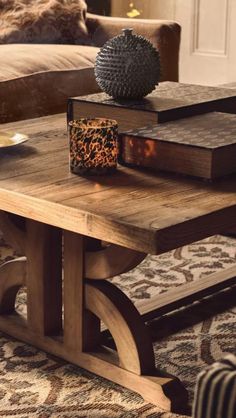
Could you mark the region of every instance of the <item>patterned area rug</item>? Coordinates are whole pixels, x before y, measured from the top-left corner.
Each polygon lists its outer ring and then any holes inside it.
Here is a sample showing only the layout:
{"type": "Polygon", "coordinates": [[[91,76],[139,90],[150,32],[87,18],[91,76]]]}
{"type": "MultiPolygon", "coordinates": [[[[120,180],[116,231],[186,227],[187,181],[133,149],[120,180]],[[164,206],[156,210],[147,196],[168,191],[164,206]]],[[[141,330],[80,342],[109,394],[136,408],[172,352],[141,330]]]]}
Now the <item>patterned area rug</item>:
{"type": "MultiPolygon", "coordinates": [[[[159,408],[147,403],[138,395],[109,382],[73,365],[67,363],[25,344],[0,333],[0,417],[16,418],[35,417],[45,418],[50,417],[114,418],[118,417],[131,418],[175,418],[184,416],[163,412],[159,408]]],[[[189,307],[176,311],[149,324],[154,340],[156,364],[178,376],[187,388],[192,399],[197,373],[205,367],[229,352],[236,354],[236,286],[198,303],[194,303],[189,307]]],[[[148,256],[140,266],[129,273],[116,277],[112,281],[120,287],[134,302],[149,298],[155,294],[164,292],[183,283],[189,282],[234,264],[236,259],[236,241],[229,238],[216,236],[159,256],[148,256]]],[[[0,262],[8,260],[15,256],[11,248],[0,239],[0,262]]],[[[25,293],[22,289],[18,294],[17,307],[21,312],[25,311],[25,293]]]]}

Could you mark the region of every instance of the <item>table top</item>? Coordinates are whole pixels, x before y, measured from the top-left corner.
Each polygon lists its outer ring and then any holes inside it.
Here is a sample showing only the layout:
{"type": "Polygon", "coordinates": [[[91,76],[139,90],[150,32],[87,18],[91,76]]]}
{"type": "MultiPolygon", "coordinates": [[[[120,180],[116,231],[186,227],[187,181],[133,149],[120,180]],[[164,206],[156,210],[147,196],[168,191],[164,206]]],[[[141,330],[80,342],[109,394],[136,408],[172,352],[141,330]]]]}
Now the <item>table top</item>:
{"type": "Polygon", "coordinates": [[[69,169],[69,149],[66,128],[66,115],[55,115],[36,119],[1,125],[1,129],[21,132],[29,135],[30,139],[26,144],[0,151],[0,209],[55,226],[147,253],[158,254],[211,235],[227,231],[236,226],[236,175],[210,183],[206,181],[162,173],[154,173],[119,166],[116,174],[84,178],[71,173],[69,169]]]}

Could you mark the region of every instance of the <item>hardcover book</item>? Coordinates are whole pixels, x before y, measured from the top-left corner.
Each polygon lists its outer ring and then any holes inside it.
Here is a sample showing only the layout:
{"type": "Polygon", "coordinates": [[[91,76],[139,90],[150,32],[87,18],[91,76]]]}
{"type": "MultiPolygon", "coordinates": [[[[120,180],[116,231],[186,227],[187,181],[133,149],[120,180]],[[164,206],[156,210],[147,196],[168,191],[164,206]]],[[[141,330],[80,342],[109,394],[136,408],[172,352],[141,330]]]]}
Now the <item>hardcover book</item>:
{"type": "Polygon", "coordinates": [[[216,87],[185,84],[174,82],[162,82],[156,89],[142,100],[128,100],[118,101],[110,97],[104,93],[100,93],[76,97],[68,99],[68,120],[78,119],[84,117],[103,117],[115,119],[118,123],[119,129],[124,130],[143,126],[148,124],[159,123],[213,111],[236,113],[236,90],[216,87]]]}
{"type": "Polygon", "coordinates": [[[120,163],[127,165],[146,167],[156,170],[163,170],[195,176],[201,177],[212,180],[218,177],[230,174],[236,171],[236,115],[224,113],[212,112],[175,121],[159,124],[154,124],[131,130],[127,130],[120,134],[120,163]]]}

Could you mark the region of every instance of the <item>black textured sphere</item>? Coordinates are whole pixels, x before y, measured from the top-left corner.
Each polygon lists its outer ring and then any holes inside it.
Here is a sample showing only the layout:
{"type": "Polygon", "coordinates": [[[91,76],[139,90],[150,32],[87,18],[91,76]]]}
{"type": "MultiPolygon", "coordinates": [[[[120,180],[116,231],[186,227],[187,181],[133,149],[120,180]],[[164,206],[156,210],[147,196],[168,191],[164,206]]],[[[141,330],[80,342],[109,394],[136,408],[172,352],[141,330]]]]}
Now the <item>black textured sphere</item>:
{"type": "Polygon", "coordinates": [[[132,29],[124,29],[122,34],[117,36],[106,42],[97,55],[95,65],[95,74],[96,80],[101,89],[109,95],[119,99],[135,99],[144,97],[152,91],[158,83],[160,76],[160,64],[159,53],[147,39],[140,35],[136,35],[132,34],[132,29]]]}

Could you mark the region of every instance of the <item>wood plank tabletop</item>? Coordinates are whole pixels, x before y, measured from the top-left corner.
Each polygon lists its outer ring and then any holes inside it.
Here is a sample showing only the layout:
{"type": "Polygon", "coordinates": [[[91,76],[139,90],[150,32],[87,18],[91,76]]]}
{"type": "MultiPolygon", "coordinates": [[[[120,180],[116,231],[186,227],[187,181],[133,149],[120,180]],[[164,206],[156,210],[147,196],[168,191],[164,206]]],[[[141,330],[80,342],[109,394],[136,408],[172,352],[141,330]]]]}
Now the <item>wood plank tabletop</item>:
{"type": "Polygon", "coordinates": [[[236,175],[221,179],[212,183],[202,180],[161,173],[154,173],[119,166],[116,174],[84,178],[71,173],[69,169],[69,148],[66,130],[66,119],[63,114],[2,125],[0,130],[15,131],[28,134],[30,138],[28,142],[16,147],[0,150],[0,209],[62,228],[117,244],[146,253],[157,254],[217,233],[225,232],[236,226],[236,175]]]}

